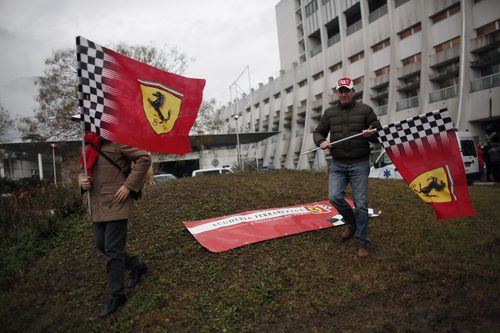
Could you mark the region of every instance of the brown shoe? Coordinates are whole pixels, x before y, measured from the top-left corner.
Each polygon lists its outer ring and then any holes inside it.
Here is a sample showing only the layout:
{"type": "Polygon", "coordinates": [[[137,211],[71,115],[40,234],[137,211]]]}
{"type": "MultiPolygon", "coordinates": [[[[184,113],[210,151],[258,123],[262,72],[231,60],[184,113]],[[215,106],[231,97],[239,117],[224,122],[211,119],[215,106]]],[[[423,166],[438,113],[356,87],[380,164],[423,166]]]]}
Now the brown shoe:
{"type": "Polygon", "coordinates": [[[366,247],[361,247],[359,248],[357,253],[358,257],[366,257],[370,254],[369,253],[366,247]]]}
{"type": "Polygon", "coordinates": [[[344,230],[341,235],[341,237],[343,240],[347,240],[353,237],[355,232],[353,229],[347,226],[344,230]]]}

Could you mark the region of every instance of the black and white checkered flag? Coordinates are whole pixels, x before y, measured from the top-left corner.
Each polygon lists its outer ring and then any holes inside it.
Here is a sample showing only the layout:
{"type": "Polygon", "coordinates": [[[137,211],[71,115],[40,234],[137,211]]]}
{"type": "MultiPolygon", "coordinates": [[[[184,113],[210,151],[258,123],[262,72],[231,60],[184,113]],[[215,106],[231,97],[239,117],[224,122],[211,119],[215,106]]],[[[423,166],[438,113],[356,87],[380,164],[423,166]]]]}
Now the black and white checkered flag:
{"type": "Polygon", "coordinates": [[[104,70],[104,66],[106,55],[102,47],[82,37],[77,37],[77,68],[79,80],[79,103],[81,119],[83,122],[85,131],[94,132],[100,135],[102,131],[106,131],[106,122],[112,122],[109,116],[105,112],[105,97],[104,70]]]}
{"type": "Polygon", "coordinates": [[[417,140],[454,129],[454,125],[448,113],[447,109],[441,109],[421,115],[396,123],[387,125],[378,131],[378,139],[385,149],[417,140]]]}
{"type": "MultiPolygon", "coordinates": [[[[330,221],[334,226],[338,226],[346,224],[345,223],[345,222],[342,215],[338,214],[329,219],[329,223],[330,221]]],[[[383,213],[381,211],[376,209],[370,208],[368,208],[368,215],[370,218],[379,216],[383,213]]]]}

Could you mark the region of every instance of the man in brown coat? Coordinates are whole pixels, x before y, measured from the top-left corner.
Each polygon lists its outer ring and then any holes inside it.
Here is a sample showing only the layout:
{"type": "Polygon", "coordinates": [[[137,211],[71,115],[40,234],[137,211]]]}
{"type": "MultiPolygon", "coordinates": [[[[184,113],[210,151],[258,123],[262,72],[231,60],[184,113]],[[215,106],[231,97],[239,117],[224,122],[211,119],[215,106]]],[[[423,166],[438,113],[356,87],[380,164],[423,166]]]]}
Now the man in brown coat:
{"type": "Polygon", "coordinates": [[[90,197],[90,211],[93,224],[94,237],[97,249],[107,257],[107,282],[110,294],[110,300],[98,315],[103,318],[114,312],[125,303],[126,299],[124,292],[124,275],[126,270],[130,270],[131,274],[127,285],[130,289],[140,281],[141,277],[147,270],[146,264],[137,257],[129,255],[125,249],[128,220],[131,216],[134,204],[131,194],[139,191],[143,184],[147,172],[151,164],[151,159],[148,153],[142,150],[102,139],[93,133],[86,136],[86,142],[91,143],[87,148],[86,152],[87,160],[87,178],[83,172],[79,176],[79,184],[84,191],[89,191],[90,197]],[[96,147],[112,161],[117,165],[115,165],[97,152],[91,145],[96,147]],[[133,161],[134,167],[130,168],[133,161]]]}

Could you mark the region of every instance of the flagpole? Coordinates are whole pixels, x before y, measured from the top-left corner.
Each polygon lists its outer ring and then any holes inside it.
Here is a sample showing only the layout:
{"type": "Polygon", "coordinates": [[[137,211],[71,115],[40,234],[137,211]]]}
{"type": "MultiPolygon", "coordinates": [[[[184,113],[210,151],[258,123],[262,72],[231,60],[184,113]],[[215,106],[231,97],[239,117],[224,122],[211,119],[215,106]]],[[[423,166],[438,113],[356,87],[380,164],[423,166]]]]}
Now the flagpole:
{"type": "MultiPolygon", "coordinates": [[[[363,133],[363,132],[356,134],[330,143],[330,146],[344,141],[349,140],[353,138],[358,137],[364,134],[363,133]]],[[[302,153],[301,155],[316,151],[317,150],[321,148],[319,147],[312,149],[302,153]]],[[[371,132],[372,133],[378,130],[376,129],[372,129],[371,132]]]]}
{"type": "MultiPolygon", "coordinates": [[[[84,125],[83,121],[80,120],[80,125],[82,137],[82,150],[84,174],[85,178],[88,178],[87,165],[85,150],[85,140],[84,125]]],[[[87,189],[86,193],[87,195],[87,199],[88,211],[90,216],[92,215],[91,206],[91,200],[90,193],[87,189]]]]}

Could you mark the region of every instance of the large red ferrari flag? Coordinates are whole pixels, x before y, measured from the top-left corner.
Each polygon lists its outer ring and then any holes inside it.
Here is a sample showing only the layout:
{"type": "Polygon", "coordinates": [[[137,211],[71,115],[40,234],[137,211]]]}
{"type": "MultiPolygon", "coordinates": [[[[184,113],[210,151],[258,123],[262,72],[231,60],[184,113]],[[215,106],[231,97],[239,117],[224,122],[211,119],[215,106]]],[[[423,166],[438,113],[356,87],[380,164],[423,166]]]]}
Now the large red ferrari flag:
{"type": "Polygon", "coordinates": [[[81,37],[77,37],[77,54],[79,85],[79,104],[81,117],[86,131],[94,132],[106,139],[153,152],[183,154],[190,152],[191,148],[188,134],[197,116],[206,80],[189,78],[163,71],[120,54],[81,37]]]}
{"type": "Polygon", "coordinates": [[[396,123],[385,126],[378,131],[378,138],[405,181],[418,196],[433,207],[438,219],[446,219],[477,215],[470,201],[464,167],[457,140],[456,131],[446,109],[442,109],[421,115],[396,123]]]}

